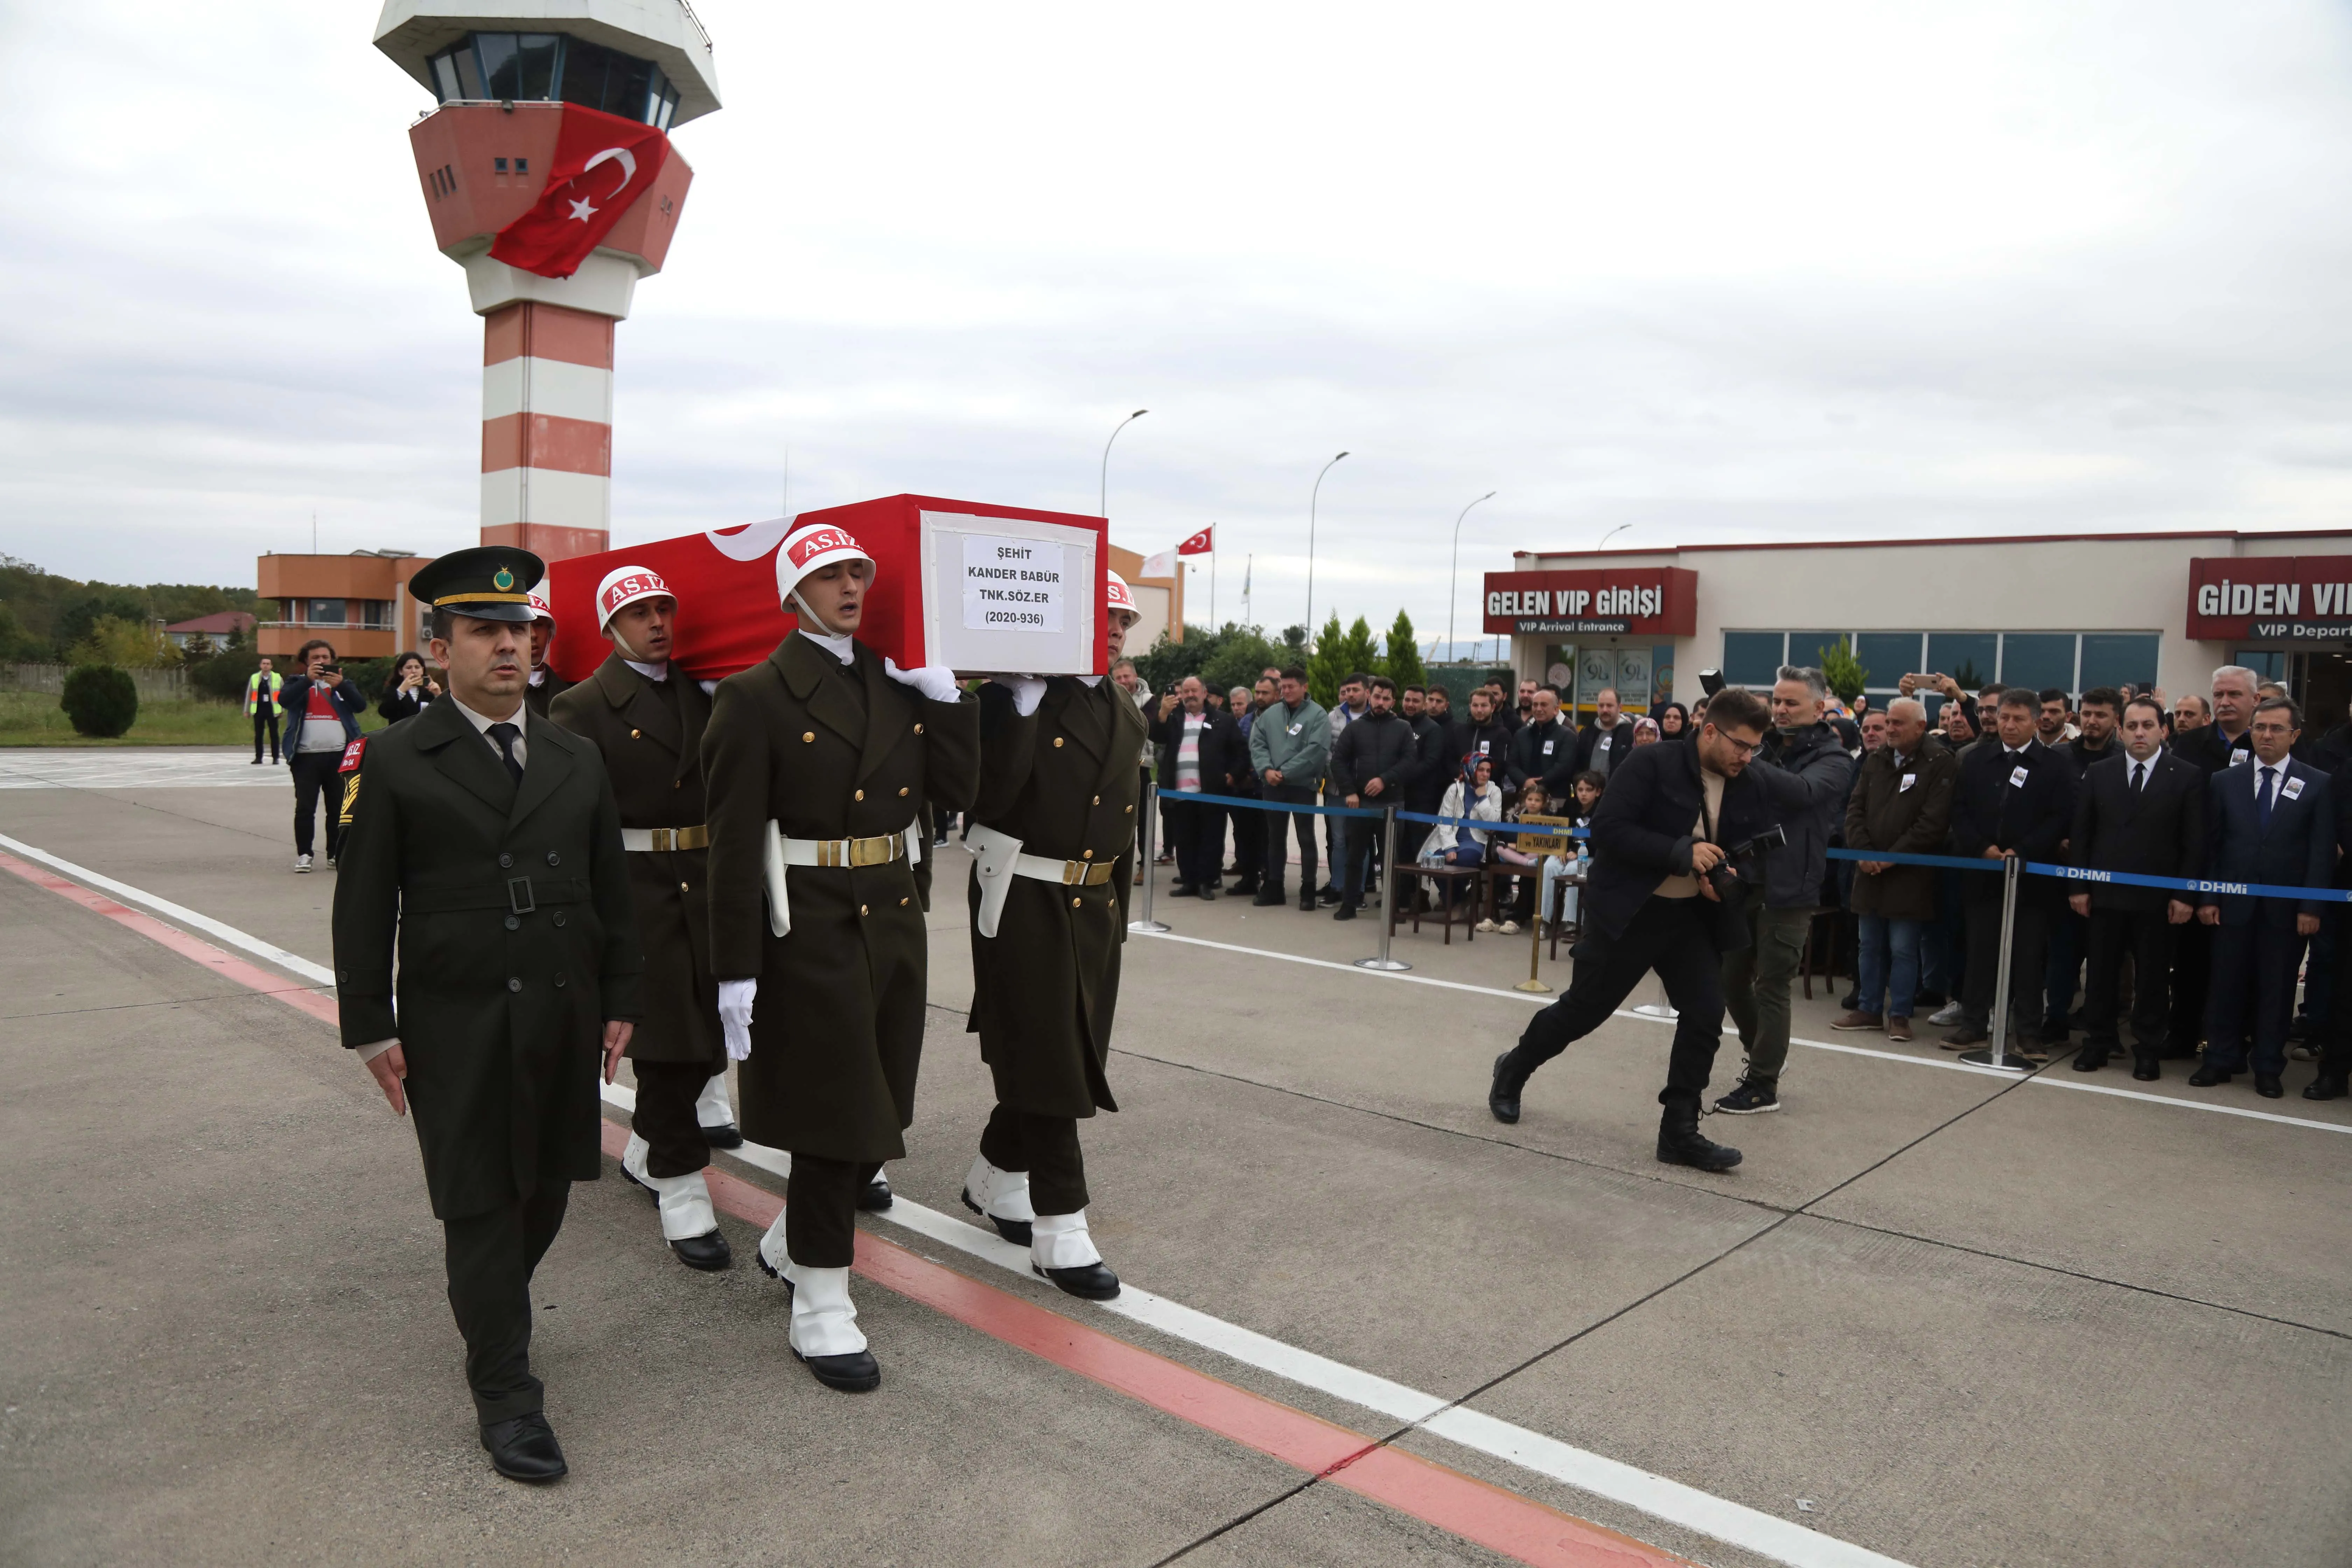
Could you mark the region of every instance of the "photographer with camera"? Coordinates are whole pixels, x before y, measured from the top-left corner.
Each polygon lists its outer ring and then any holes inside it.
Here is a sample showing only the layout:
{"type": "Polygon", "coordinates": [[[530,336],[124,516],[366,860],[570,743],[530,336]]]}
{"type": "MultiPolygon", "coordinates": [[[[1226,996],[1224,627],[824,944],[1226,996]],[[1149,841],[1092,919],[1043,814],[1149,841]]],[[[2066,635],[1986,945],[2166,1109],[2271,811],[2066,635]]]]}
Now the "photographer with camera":
{"type": "Polygon", "coordinates": [[[1740,1163],[1739,1151],[1715,1144],[1697,1131],[1701,1102],[1719,1042],[1724,1007],[1720,979],[1723,956],[1748,942],[1746,902],[1758,891],[1759,839],[1786,842],[1785,821],[1813,810],[1811,793],[1803,779],[1779,768],[1748,769],[1771,719],[1765,701],[1742,687],[1717,690],[1691,744],[1642,746],[1619,763],[1595,816],[1591,837],[1594,858],[1583,898],[1583,928],[1570,992],[1531,1020],[1517,1046],[1496,1059],[1489,1097],[1490,1112],[1506,1124],[1518,1121],[1522,1089],[1536,1068],[1610,1018],[1647,973],[1656,973],[1677,1013],[1655,1154],[1660,1161],[1719,1173],[1740,1163]]]}
{"type": "Polygon", "coordinates": [[[296,792],[294,830],[297,873],[312,870],[316,825],[323,800],[328,867],[337,865],[341,832],[333,788],[348,743],[361,737],[360,715],[365,711],[365,697],[355,685],[346,683],[333,647],[323,639],[310,639],[296,652],[300,673],[286,681],[280,696],[287,717],[283,750],[296,792]]]}
{"type": "Polygon", "coordinates": [[[1819,668],[1780,666],[1770,700],[1772,724],[1755,759],[1759,765],[1785,773],[1803,784],[1808,807],[1786,818],[1788,844],[1762,857],[1764,897],[1748,904],[1749,942],[1725,954],[1721,977],[1725,999],[1748,1056],[1742,1080],[1714,1107],[1724,1113],[1748,1114],[1778,1110],[1777,1083],[1790,1049],[1790,989],[1822,897],[1830,840],[1840,826],[1855,766],[1837,730],[1822,718],[1829,689],[1819,668]]]}

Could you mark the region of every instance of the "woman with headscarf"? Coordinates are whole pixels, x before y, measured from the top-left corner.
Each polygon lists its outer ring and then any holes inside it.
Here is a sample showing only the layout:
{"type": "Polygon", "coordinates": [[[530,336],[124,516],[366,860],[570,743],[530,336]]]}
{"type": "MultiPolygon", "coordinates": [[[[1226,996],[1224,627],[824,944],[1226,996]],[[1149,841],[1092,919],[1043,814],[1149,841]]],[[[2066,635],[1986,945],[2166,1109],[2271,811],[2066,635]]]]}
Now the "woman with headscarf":
{"type": "Polygon", "coordinates": [[[1662,740],[1675,741],[1684,739],[1690,733],[1691,726],[1687,710],[1680,702],[1669,702],[1664,705],[1656,718],[1662,740]]]}

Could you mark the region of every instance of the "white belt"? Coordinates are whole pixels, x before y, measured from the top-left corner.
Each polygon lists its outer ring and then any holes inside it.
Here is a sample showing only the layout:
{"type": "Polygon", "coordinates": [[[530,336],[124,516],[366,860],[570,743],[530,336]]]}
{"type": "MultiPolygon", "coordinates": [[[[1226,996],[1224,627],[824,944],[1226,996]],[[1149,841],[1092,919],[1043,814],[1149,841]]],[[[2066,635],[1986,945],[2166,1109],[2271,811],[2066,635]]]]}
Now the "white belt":
{"type": "Polygon", "coordinates": [[[697,825],[680,828],[622,829],[622,839],[625,852],[661,852],[707,847],[709,843],[707,826],[697,825]]]}
{"type": "Polygon", "coordinates": [[[974,927],[982,937],[994,939],[1012,879],[1018,876],[1066,886],[1100,886],[1112,880],[1116,865],[1111,861],[1066,860],[1024,853],[1021,839],[997,829],[975,823],[966,832],[966,844],[974,855],[975,871],[981,879],[981,902],[974,927]]]}
{"type": "Polygon", "coordinates": [[[791,931],[786,871],[791,866],[854,868],[886,864],[919,856],[913,836],[920,830],[920,823],[900,832],[869,837],[833,839],[807,839],[784,837],[773,818],[766,822],[763,874],[772,934],[781,939],[791,931]]]}

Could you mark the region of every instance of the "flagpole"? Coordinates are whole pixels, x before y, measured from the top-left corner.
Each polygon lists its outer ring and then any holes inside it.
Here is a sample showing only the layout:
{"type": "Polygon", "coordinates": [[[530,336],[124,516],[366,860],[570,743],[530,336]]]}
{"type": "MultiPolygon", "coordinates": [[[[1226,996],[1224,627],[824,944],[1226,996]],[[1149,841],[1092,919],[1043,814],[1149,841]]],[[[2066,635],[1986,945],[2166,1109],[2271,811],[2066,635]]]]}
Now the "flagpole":
{"type": "Polygon", "coordinates": [[[1213,635],[1217,628],[1215,612],[1216,592],[1216,552],[1213,547],[1211,552],[1212,564],[1211,630],[1213,635]]]}

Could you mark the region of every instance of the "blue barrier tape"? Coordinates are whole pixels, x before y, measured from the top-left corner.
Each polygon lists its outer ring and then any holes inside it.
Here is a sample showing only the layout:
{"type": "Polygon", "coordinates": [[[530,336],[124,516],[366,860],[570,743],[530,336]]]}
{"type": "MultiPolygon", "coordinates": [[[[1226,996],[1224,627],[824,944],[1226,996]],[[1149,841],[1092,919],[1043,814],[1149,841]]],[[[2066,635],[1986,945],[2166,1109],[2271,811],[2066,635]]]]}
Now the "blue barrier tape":
{"type": "MultiPolygon", "coordinates": [[[[1385,814],[1381,808],[1333,806],[1271,802],[1253,797],[1239,797],[1210,793],[1160,790],[1157,794],[1161,800],[1192,801],[1283,813],[1299,813],[1378,819],[1385,814]]],[[[1443,826],[1467,825],[1480,831],[1508,834],[1557,835],[1562,830],[1544,824],[1525,825],[1471,818],[1452,817],[1400,810],[1396,813],[1400,820],[1443,826]]],[[[1569,836],[1579,838],[1589,837],[1589,828],[1569,828],[1569,836]]]]}
{"type": "MultiPolygon", "coordinates": [[[[2103,871],[2028,861],[2024,872],[2082,884],[2086,889],[2102,885],[2141,887],[2205,895],[2289,899],[2302,901],[2352,903],[2352,890],[2171,878],[2133,873],[2103,871]]],[[[2000,860],[1833,848],[1827,850],[1829,858],[1935,867],[1974,871],[2000,870],[2000,860]]]]}

